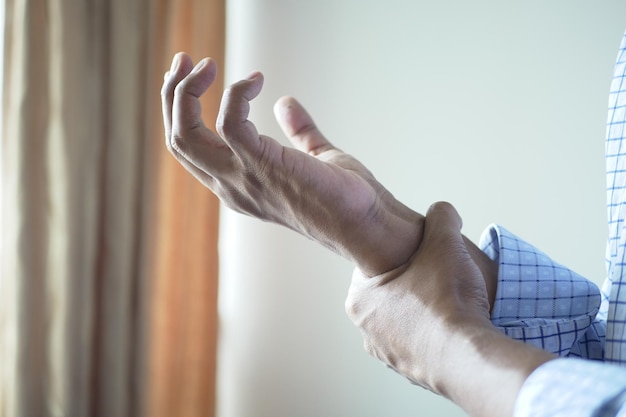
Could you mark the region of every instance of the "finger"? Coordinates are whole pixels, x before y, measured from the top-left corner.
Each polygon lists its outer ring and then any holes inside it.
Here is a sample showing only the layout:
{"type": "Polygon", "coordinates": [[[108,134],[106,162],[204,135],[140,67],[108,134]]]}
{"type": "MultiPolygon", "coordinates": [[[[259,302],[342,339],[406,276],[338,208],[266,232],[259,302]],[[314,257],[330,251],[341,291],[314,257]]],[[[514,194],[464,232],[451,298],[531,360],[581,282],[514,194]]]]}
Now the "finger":
{"type": "Polygon", "coordinates": [[[172,114],[172,131],[169,140],[169,147],[172,153],[179,158],[186,168],[191,170],[189,164],[201,169],[208,174],[219,172],[222,168],[224,163],[230,161],[225,155],[231,153],[220,138],[212,131],[205,126],[202,119],[202,111],[200,98],[217,77],[217,65],[211,58],[204,58],[178,83],[174,91],[172,114]],[[181,156],[187,161],[181,160],[181,156]]]}
{"type": "Polygon", "coordinates": [[[198,179],[206,184],[208,182],[205,173],[190,163],[172,147],[172,114],[175,89],[180,82],[193,70],[193,64],[191,58],[183,52],[179,52],[173,58],[170,70],[165,74],[163,85],[161,91],[163,120],[166,140],[166,147],[188,171],[198,179]]]}
{"type": "Polygon", "coordinates": [[[300,103],[295,99],[291,97],[282,97],[276,103],[274,107],[274,114],[282,130],[294,146],[298,149],[311,155],[315,156],[321,153],[334,148],[334,146],[324,137],[315,124],[312,118],[300,103]]]}
{"type": "Polygon", "coordinates": [[[444,202],[437,202],[430,207],[426,215],[424,229],[424,236],[422,246],[429,245],[447,239],[463,243],[461,234],[462,222],[461,218],[455,208],[450,203],[444,202]]]}
{"type": "Polygon", "coordinates": [[[171,67],[165,76],[161,91],[162,109],[166,141],[166,145],[169,149],[172,127],[172,111],[175,88],[182,79],[190,72],[193,67],[191,59],[187,54],[180,52],[175,55],[172,61],[171,67]]]}
{"type": "Polygon", "coordinates": [[[170,123],[170,129],[166,134],[167,148],[185,168],[205,185],[215,191],[214,186],[213,176],[228,170],[231,162],[230,151],[215,133],[206,128],[202,120],[202,111],[199,98],[215,80],[217,73],[217,65],[212,59],[208,58],[203,59],[194,67],[189,57],[180,53],[178,67],[174,64],[169,76],[170,80],[163,89],[163,109],[165,124],[170,123]]]}
{"type": "Polygon", "coordinates": [[[232,150],[237,154],[251,150],[256,150],[260,142],[258,133],[253,123],[248,120],[250,108],[249,102],[258,96],[263,86],[263,75],[259,72],[255,72],[247,78],[232,85],[225,90],[222,100],[217,120],[217,130],[219,134],[232,150]]]}
{"type": "Polygon", "coordinates": [[[199,98],[215,80],[217,73],[217,66],[214,60],[206,58],[197,63],[195,67],[185,73],[180,72],[183,77],[177,84],[174,90],[172,113],[172,128],[170,140],[172,146],[175,147],[200,138],[207,139],[211,138],[218,139],[204,125],[202,118],[202,110],[199,98]]]}

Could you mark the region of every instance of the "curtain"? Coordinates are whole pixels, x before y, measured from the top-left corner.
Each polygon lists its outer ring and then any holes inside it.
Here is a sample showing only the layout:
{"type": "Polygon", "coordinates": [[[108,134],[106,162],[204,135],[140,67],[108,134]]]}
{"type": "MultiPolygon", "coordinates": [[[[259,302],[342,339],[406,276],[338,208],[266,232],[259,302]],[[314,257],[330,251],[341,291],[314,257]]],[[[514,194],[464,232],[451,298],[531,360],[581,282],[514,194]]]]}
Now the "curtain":
{"type": "MultiPolygon", "coordinates": [[[[158,91],[174,51],[186,50],[195,60],[208,54],[223,63],[224,0],[6,0],[2,116],[2,245],[0,293],[0,417],[61,416],[210,416],[214,414],[217,265],[217,200],[177,166],[164,150],[158,91]]],[[[203,102],[207,125],[215,117],[221,86],[220,79],[203,102]]]]}

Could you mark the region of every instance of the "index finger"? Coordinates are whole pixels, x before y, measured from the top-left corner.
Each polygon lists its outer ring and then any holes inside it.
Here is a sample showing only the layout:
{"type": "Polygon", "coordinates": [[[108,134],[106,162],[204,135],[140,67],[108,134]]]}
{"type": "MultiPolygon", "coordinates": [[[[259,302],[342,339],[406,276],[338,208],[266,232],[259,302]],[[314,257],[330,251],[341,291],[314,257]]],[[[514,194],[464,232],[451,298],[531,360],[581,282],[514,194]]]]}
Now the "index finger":
{"type": "Polygon", "coordinates": [[[252,152],[256,151],[260,142],[260,137],[253,123],[248,120],[250,108],[250,101],[257,97],[262,88],[264,79],[260,72],[254,72],[247,78],[237,82],[226,89],[223,96],[218,116],[217,125],[217,130],[221,137],[236,154],[252,152]]]}

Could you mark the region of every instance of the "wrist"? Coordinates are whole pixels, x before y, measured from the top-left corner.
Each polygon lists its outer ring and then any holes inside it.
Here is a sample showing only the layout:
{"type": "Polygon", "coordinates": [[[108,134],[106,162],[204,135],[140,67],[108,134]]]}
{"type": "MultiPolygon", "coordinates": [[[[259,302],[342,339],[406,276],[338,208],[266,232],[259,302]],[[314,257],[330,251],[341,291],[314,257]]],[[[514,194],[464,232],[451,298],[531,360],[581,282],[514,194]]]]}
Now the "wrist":
{"type": "Polygon", "coordinates": [[[355,235],[346,243],[350,257],[363,274],[370,277],[386,273],[405,265],[416,252],[422,240],[424,227],[424,216],[414,211],[405,208],[401,211],[380,210],[362,224],[355,227],[355,235]]]}

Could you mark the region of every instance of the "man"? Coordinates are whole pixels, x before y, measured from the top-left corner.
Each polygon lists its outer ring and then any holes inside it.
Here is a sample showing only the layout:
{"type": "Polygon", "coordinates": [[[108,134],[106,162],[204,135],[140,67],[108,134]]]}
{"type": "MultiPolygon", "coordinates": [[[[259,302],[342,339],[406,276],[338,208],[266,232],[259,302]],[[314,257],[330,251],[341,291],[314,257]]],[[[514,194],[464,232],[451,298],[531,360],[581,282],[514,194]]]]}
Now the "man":
{"type": "Polygon", "coordinates": [[[297,149],[284,148],[271,138],[260,135],[248,119],[249,103],[260,92],[264,77],[258,72],[228,88],[222,101],[216,134],[202,124],[198,98],[215,80],[216,64],[207,58],[194,65],[186,54],[177,54],[162,88],[167,147],[184,166],[228,206],[240,212],[283,225],[317,241],[355,263],[357,267],[346,305],[349,316],[363,332],[368,351],[411,381],[451,399],[474,416],[489,416],[530,415],[616,415],[626,397],[626,372],[617,366],[571,359],[557,359],[557,355],[605,359],[620,362],[625,314],[620,311],[621,265],[625,245],[621,244],[622,206],[626,199],[613,190],[622,190],[620,147],[625,116],[621,90],[623,44],[616,73],[607,157],[612,185],[609,202],[611,209],[610,270],[600,320],[596,319],[601,299],[596,287],[551,261],[528,244],[520,249],[519,240],[503,229],[492,229],[487,236],[484,252],[460,234],[461,221],[453,207],[444,203],[435,204],[424,217],[398,202],[357,160],[335,148],[322,136],[305,110],[292,98],[282,98],[275,106],[276,119],[297,149]],[[524,281],[525,267],[538,271],[530,280],[524,281]],[[513,264],[520,272],[514,277],[507,274],[513,264]],[[507,256],[519,256],[512,263],[507,256]]]}

